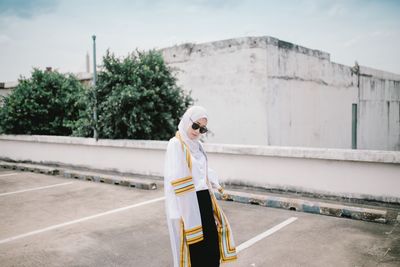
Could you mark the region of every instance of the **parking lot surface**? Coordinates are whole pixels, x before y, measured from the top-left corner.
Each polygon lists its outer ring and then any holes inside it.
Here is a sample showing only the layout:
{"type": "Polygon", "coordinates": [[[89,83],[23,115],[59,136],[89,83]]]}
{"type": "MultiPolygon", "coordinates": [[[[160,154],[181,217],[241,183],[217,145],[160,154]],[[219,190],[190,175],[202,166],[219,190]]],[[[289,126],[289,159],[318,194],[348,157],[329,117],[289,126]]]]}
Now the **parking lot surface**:
{"type": "MultiPolygon", "coordinates": [[[[10,170],[0,170],[0,266],[172,266],[169,239],[164,210],[163,189],[146,190],[64,178],[56,176],[10,170]]],[[[400,232],[398,224],[383,224],[317,215],[232,202],[222,201],[221,205],[230,221],[239,251],[238,261],[221,266],[395,266],[400,266],[400,232]]]]}

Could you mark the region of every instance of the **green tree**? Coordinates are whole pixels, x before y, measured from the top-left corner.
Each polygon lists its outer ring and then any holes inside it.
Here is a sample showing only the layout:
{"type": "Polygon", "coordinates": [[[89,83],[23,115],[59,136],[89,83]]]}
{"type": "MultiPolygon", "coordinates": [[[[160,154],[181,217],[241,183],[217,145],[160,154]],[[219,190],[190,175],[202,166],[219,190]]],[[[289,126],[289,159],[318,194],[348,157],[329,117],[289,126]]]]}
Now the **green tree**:
{"type": "MultiPolygon", "coordinates": [[[[191,97],[183,92],[181,88],[176,85],[176,79],[172,74],[171,70],[165,63],[160,53],[155,51],[143,52],[137,51],[124,58],[120,59],[108,51],[103,58],[103,69],[99,74],[95,92],[97,96],[98,128],[99,138],[123,139],[167,140],[174,135],[180,118],[188,106],[193,102],[191,97]]],[[[89,134],[88,128],[84,129],[87,124],[80,122],[76,133],[89,134]]],[[[84,120],[90,120],[89,111],[84,120]]],[[[92,93],[89,97],[93,97],[92,93]]]]}
{"type": "Polygon", "coordinates": [[[7,134],[31,134],[54,135],[70,135],[73,130],[75,122],[79,119],[80,113],[85,109],[85,105],[81,100],[85,93],[85,89],[75,77],[71,75],[64,75],[54,71],[42,71],[38,69],[34,69],[30,79],[21,78],[18,85],[9,96],[2,99],[3,103],[0,109],[0,132],[7,134]]]}

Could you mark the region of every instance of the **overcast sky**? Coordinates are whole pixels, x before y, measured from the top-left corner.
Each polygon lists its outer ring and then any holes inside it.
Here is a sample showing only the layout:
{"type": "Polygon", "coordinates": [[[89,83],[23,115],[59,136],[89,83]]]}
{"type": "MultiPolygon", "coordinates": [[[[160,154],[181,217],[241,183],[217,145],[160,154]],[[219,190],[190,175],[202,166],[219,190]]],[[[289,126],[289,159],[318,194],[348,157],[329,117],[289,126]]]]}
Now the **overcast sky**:
{"type": "Polygon", "coordinates": [[[16,81],[20,75],[29,77],[33,67],[44,68],[49,65],[62,72],[84,72],[86,68],[85,59],[87,51],[92,55],[92,35],[96,33],[98,62],[107,49],[119,56],[125,56],[136,48],[143,49],[161,48],[189,42],[198,43],[248,36],[270,36],[310,48],[330,52],[332,61],[352,66],[357,59],[359,64],[400,74],[400,0],[290,0],[265,1],[259,0],[177,0],[172,1],[152,0],[115,0],[111,1],[95,0],[0,0],[0,81],[16,81]]]}

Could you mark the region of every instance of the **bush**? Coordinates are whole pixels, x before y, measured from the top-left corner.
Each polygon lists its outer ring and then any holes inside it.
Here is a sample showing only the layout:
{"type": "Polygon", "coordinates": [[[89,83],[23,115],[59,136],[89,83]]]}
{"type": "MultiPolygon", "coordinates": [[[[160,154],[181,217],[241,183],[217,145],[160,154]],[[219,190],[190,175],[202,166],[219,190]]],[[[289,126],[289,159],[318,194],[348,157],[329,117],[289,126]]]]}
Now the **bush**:
{"type": "Polygon", "coordinates": [[[70,135],[73,130],[75,121],[79,119],[80,114],[85,108],[85,104],[80,101],[85,93],[84,88],[76,78],[70,75],[66,76],[55,71],[42,71],[38,69],[34,69],[30,79],[21,78],[17,87],[13,90],[11,94],[3,99],[2,107],[0,109],[0,132],[7,134],[31,134],[54,135],[70,135]]]}
{"type": "MultiPolygon", "coordinates": [[[[138,139],[167,140],[174,135],[180,118],[188,106],[193,102],[191,97],[185,94],[176,84],[176,80],[162,58],[161,54],[155,51],[143,52],[137,51],[120,60],[108,51],[103,58],[103,69],[99,74],[96,88],[99,138],[122,139],[138,139]]],[[[88,137],[89,129],[84,127],[91,118],[91,112],[87,112],[86,116],[78,123],[77,133],[83,133],[88,137]]]]}

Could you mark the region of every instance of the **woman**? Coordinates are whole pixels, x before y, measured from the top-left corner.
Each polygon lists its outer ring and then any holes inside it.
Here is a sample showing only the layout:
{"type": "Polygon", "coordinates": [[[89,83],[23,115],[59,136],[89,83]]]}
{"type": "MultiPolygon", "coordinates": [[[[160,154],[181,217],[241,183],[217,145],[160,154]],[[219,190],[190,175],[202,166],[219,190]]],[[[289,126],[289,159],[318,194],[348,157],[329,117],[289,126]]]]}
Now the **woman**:
{"type": "Polygon", "coordinates": [[[179,124],[176,136],[171,139],[168,144],[165,162],[164,181],[166,200],[166,211],[173,255],[174,267],[189,266],[194,267],[198,266],[209,267],[219,266],[220,262],[224,262],[236,259],[236,252],[229,224],[217,202],[213,193],[213,188],[218,189],[222,195],[223,191],[216,177],[209,168],[206,154],[199,140],[201,135],[207,132],[208,117],[205,108],[198,106],[193,106],[186,111],[179,124]]]}

